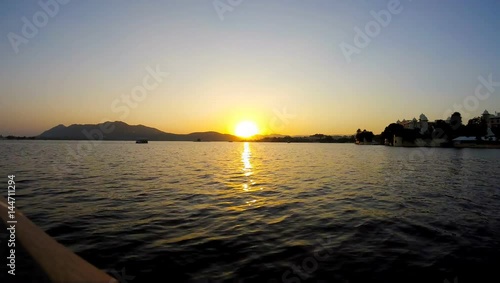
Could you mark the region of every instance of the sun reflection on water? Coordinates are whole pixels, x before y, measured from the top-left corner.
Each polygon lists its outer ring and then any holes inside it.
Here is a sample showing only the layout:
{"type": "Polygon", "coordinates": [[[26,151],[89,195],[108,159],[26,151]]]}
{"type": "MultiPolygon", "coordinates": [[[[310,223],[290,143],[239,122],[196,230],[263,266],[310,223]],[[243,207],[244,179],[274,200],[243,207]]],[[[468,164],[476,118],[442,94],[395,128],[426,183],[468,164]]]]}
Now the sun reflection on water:
{"type": "MultiPolygon", "coordinates": [[[[250,161],[252,155],[250,145],[247,141],[244,144],[242,155],[243,168],[242,169],[244,176],[248,178],[245,181],[242,185],[243,189],[243,191],[248,192],[252,191],[251,190],[251,186],[256,183],[251,179],[251,177],[254,173],[253,171],[253,167],[250,161]]],[[[252,205],[258,200],[254,199],[250,199],[249,201],[245,201],[247,205],[252,205]]]]}
{"type": "Polygon", "coordinates": [[[252,164],[250,163],[251,153],[250,146],[248,142],[245,142],[244,145],[244,149],[242,153],[242,161],[244,165],[243,170],[245,176],[250,176],[253,174],[252,169],[252,164]]]}

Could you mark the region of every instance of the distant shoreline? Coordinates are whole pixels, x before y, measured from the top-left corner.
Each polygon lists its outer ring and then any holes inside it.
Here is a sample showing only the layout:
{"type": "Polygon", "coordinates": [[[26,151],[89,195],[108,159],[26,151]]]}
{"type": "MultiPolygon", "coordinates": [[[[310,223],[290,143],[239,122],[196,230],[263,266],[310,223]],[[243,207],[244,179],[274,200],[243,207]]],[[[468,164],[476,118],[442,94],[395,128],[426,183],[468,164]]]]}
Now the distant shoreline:
{"type": "MultiPolygon", "coordinates": [[[[220,142],[224,143],[231,142],[247,142],[270,143],[344,143],[351,144],[351,142],[330,142],[308,141],[289,141],[291,142],[283,141],[279,141],[257,140],[238,140],[234,141],[208,140],[196,141],[198,140],[147,140],[150,142],[220,142]]],[[[23,141],[27,140],[32,141],[79,141],[102,142],[100,141],[107,142],[120,141],[127,142],[134,142],[137,140],[127,139],[115,139],[117,140],[111,139],[94,140],[80,139],[50,139],[28,138],[0,138],[0,141],[23,141]]]]}
{"type": "MultiPolygon", "coordinates": [[[[395,147],[393,146],[388,146],[380,143],[365,145],[358,145],[353,142],[333,140],[335,141],[321,141],[305,140],[297,141],[275,140],[268,140],[262,139],[260,140],[239,140],[235,141],[207,140],[203,141],[191,140],[149,140],[149,142],[216,142],[220,143],[235,142],[270,143],[283,143],[306,144],[350,144],[360,146],[378,146],[395,147]]],[[[83,141],[94,142],[126,142],[135,143],[136,140],[128,139],[118,139],[114,140],[110,139],[95,140],[79,139],[44,139],[33,137],[23,137],[9,138],[1,137],[0,141],[68,141],[79,142],[83,141]]],[[[424,145],[426,146],[410,145],[400,146],[395,148],[446,148],[463,149],[467,148],[480,149],[500,149],[500,145],[480,144],[463,145],[463,144],[459,146],[454,145],[446,146],[434,146],[424,145]]]]}

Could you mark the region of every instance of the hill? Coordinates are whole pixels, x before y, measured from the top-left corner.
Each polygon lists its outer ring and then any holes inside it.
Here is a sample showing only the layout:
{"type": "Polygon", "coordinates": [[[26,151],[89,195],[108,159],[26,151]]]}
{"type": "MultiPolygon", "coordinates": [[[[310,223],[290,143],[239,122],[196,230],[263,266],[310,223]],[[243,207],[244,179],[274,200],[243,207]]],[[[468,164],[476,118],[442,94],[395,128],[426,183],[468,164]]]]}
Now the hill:
{"type": "Polygon", "coordinates": [[[193,141],[197,140],[206,141],[236,141],[241,140],[237,137],[232,135],[215,132],[199,132],[187,134],[177,134],[164,132],[154,128],[141,125],[132,125],[119,121],[113,122],[106,122],[98,124],[74,124],[69,126],[59,125],[48,130],[39,135],[36,139],[65,140],[84,140],[91,139],[114,140],[128,140],[147,139],[153,141],[193,141]]]}

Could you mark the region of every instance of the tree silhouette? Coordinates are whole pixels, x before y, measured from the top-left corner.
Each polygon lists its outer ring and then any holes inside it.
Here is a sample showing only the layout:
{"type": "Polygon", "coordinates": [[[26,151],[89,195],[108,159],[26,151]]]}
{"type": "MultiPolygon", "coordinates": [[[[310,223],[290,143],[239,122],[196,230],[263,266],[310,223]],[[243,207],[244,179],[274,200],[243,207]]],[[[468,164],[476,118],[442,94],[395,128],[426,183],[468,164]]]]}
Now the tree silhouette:
{"type": "Polygon", "coordinates": [[[374,135],[373,132],[364,130],[361,132],[357,132],[356,136],[355,136],[357,141],[362,142],[366,142],[364,141],[371,143],[373,140],[374,135]]]}
{"type": "Polygon", "coordinates": [[[454,112],[456,113],[453,113],[450,119],[450,124],[453,130],[458,130],[462,125],[462,118],[460,113],[458,112],[454,112]]]}
{"type": "Polygon", "coordinates": [[[394,135],[399,136],[400,136],[403,134],[404,130],[404,126],[401,125],[396,123],[392,123],[385,128],[384,132],[382,132],[381,136],[382,140],[387,140],[389,144],[393,144],[394,142],[394,135]]]}
{"type": "Polygon", "coordinates": [[[487,122],[481,117],[476,117],[469,120],[467,126],[465,126],[464,135],[471,137],[478,137],[485,136],[487,133],[487,122]]]}

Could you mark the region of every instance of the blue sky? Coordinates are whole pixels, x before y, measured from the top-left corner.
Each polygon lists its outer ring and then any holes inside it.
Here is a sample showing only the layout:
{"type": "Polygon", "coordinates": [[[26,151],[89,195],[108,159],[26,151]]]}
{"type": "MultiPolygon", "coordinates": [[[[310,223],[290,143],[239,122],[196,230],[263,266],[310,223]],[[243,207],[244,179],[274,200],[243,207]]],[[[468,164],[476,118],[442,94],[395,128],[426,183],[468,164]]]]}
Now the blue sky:
{"type": "MultiPolygon", "coordinates": [[[[370,12],[388,11],[388,0],[364,1],[349,0],[327,1],[276,1],[244,0],[233,6],[237,1],[219,0],[232,11],[226,11],[221,18],[214,7],[214,1],[73,1],[66,4],[58,4],[58,12],[25,43],[19,44],[17,54],[8,34],[23,36],[23,16],[33,24],[33,16],[44,10],[38,1],[1,1],[0,6],[0,134],[35,135],[58,124],[96,123],[108,120],[122,120],[130,124],[145,124],[169,132],[182,133],[211,130],[232,133],[236,124],[243,120],[255,121],[263,133],[304,134],[351,134],[358,128],[365,128],[378,133],[388,124],[399,119],[418,117],[423,111],[431,120],[439,119],[469,98],[470,103],[481,76],[500,83],[500,1],[462,1],[400,0],[399,14],[391,14],[391,20],[348,62],[340,47],[342,42],[353,45],[357,27],[364,31],[367,24],[375,20],[370,12]],[[133,102],[133,107],[123,102],[122,97],[142,85],[148,66],[169,74],[142,100],[133,102]],[[117,106],[128,107],[128,111],[117,111],[117,106]]],[[[500,84],[489,97],[461,111],[464,117],[478,116],[485,109],[500,111],[500,84]]]]}

